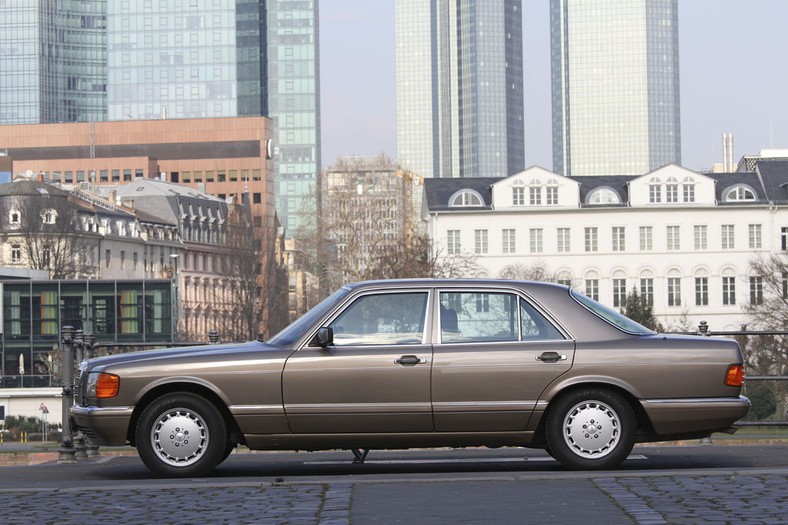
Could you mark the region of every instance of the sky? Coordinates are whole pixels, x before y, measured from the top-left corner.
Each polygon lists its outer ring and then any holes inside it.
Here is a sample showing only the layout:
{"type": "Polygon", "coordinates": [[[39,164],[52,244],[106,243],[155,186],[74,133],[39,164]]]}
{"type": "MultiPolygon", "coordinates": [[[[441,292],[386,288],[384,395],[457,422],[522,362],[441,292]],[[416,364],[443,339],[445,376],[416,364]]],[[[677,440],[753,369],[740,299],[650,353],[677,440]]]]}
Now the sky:
{"type": "MultiPolygon", "coordinates": [[[[785,23],[788,18],[788,0],[679,0],[680,92],[681,102],[682,166],[698,171],[707,170],[722,160],[722,133],[734,133],[734,162],[744,155],[758,154],[761,149],[788,148],[788,38],[785,23]]],[[[324,167],[334,164],[339,156],[375,156],[384,154],[396,161],[396,126],[394,0],[322,0],[320,4],[320,46],[322,161],[324,167]]],[[[550,82],[549,0],[523,0],[525,139],[526,168],[534,164],[552,170],[552,144],[550,82]]]]}

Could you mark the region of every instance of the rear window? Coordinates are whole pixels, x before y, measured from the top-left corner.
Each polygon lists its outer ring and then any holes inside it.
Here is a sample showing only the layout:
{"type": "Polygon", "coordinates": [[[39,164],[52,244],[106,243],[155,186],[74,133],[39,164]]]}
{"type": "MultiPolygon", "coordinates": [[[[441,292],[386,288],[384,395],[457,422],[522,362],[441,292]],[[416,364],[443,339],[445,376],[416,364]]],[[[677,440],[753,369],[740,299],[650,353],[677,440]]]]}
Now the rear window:
{"type": "Polygon", "coordinates": [[[632,320],[620,313],[600,303],[573,289],[569,292],[575,300],[609,323],[622,330],[628,333],[638,335],[653,335],[655,332],[632,320]]]}

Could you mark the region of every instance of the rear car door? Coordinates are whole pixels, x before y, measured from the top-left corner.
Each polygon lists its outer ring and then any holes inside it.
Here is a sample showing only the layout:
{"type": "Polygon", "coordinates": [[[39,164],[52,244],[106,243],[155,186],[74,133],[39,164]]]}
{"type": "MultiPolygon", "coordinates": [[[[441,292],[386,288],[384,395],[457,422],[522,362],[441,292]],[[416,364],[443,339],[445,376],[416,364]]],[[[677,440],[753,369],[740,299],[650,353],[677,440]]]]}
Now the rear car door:
{"type": "Polygon", "coordinates": [[[368,292],[355,297],[344,309],[325,324],[333,330],[334,342],[326,348],[307,346],[296,351],[286,362],[283,379],[283,397],[289,425],[293,433],[357,433],[424,432],[433,430],[430,396],[430,368],[432,361],[432,347],[426,337],[426,326],[430,308],[430,292],[424,289],[368,292]]]}
{"type": "Polygon", "coordinates": [[[528,299],[513,291],[482,289],[442,290],[438,294],[440,334],[433,353],[432,395],[435,430],[441,432],[523,431],[542,392],[549,383],[569,369],[573,361],[575,344],[551,319],[549,315],[528,299]]]}

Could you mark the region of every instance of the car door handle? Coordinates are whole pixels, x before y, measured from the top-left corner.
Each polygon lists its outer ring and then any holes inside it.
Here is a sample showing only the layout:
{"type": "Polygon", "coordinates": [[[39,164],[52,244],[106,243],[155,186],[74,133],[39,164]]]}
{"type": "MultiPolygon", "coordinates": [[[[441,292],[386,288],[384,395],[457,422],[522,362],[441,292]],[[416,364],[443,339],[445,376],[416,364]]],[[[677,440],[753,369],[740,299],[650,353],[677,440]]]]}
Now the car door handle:
{"type": "Polygon", "coordinates": [[[411,366],[426,363],[426,359],[422,359],[414,355],[405,355],[395,360],[395,363],[405,366],[411,366]]]}
{"type": "Polygon", "coordinates": [[[563,361],[567,359],[567,356],[564,354],[560,354],[550,351],[552,352],[544,352],[540,355],[535,358],[536,360],[541,361],[547,363],[554,363],[559,361],[563,361]]]}

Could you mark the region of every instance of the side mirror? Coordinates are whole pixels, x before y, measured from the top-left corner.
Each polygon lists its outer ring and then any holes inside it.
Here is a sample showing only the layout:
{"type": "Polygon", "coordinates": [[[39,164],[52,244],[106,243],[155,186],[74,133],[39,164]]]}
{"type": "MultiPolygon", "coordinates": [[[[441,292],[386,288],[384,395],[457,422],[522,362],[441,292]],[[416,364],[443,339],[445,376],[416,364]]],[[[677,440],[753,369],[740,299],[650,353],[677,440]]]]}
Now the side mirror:
{"type": "Polygon", "coordinates": [[[320,327],[316,335],[315,341],[318,346],[325,348],[328,346],[333,345],[334,340],[333,333],[333,328],[329,327],[320,327]]]}

